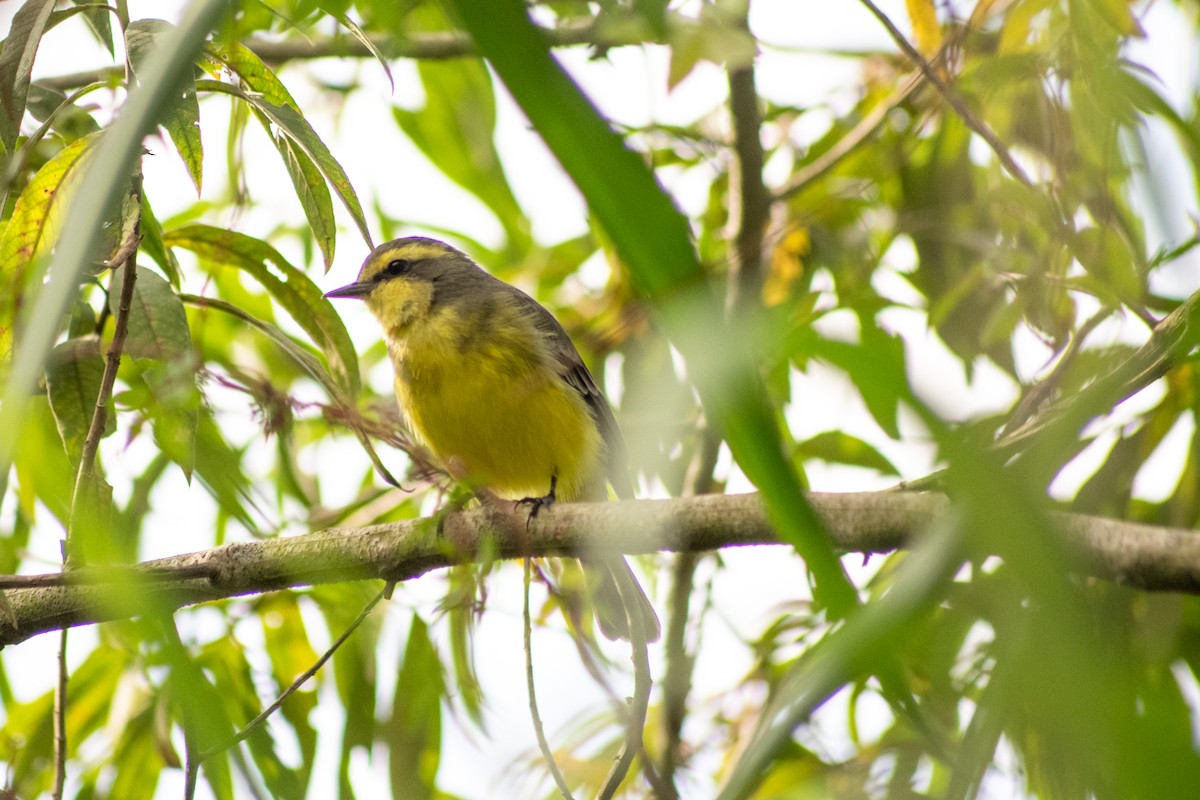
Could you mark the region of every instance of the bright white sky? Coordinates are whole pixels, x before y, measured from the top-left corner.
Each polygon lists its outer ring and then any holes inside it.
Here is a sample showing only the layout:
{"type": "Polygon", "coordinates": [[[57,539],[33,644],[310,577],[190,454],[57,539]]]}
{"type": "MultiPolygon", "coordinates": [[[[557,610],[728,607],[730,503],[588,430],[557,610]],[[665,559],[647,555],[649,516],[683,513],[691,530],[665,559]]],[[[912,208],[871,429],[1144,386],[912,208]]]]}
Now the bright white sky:
{"type": "MultiPolygon", "coordinates": [[[[494,244],[501,230],[479,203],[447,181],[395,130],[390,105],[419,106],[422,96],[411,62],[394,63],[395,93],[375,63],[327,61],[282,76],[347,172],[368,210],[377,202],[393,216],[433,227],[460,228],[494,244]],[[334,101],[306,82],[301,72],[310,69],[328,80],[359,78],[367,88],[352,95],[336,118],[334,101]]],[[[487,737],[448,724],[440,780],[444,789],[471,798],[532,795],[523,761],[535,748],[526,705],[521,649],[519,568],[502,571],[489,588],[490,609],[478,632],[478,661],[489,703],[487,737]]],[[[858,73],[854,62],[805,54],[811,49],[891,49],[887,35],[861,5],[850,0],[820,4],[757,0],[752,5],[752,28],[767,45],[757,79],[764,95],[781,102],[804,106],[830,99],[835,113],[853,102],[858,73]]],[[[736,686],[750,665],[741,640],[756,637],[805,583],[800,562],[761,549],[723,554],[727,566],[714,585],[715,609],[706,620],[696,681],[700,698],[736,686]]],[[[666,59],[660,49],[614,49],[606,61],[589,61],[582,50],[563,52],[561,57],[597,104],[615,120],[628,124],[689,122],[719,106],[725,95],[725,79],[717,66],[703,65],[670,94],[666,90],[666,59]]],[[[579,197],[506,96],[501,95],[498,139],[516,193],[542,242],[556,242],[584,230],[584,209],[579,197]]],[[[927,335],[921,314],[896,310],[885,318],[909,343],[913,382],[930,388],[929,402],[949,415],[964,416],[1007,407],[1016,387],[995,368],[983,363],[968,386],[956,361],[927,335]]],[[[897,446],[878,430],[845,380],[830,370],[816,367],[793,378],[798,405],[789,416],[797,439],[839,427],[878,445],[911,478],[929,470],[930,451],[912,442],[897,446]]],[[[541,706],[552,742],[574,727],[598,701],[566,635],[544,633],[535,639],[541,706]]],[[[178,476],[165,483],[147,530],[172,533],[147,542],[146,558],[202,548],[211,540],[211,504],[201,488],[190,488],[178,476]]],[[[302,224],[301,214],[273,148],[252,129],[249,183],[256,205],[228,224],[266,238],[279,223],[302,224]]],[[[1182,104],[1195,84],[1195,47],[1171,18],[1175,7],[1159,3],[1147,23],[1156,45],[1134,55],[1153,67],[1182,104]]],[[[108,63],[78,21],[70,21],[48,35],[39,54],[35,75],[59,74],[108,63]]],[[[146,162],[146,189],[162,217],[190,206],[196,195],[169,144],[157,142],[146,162]]],[[[441,577],[433,576],[403,587],[389,609],[380,664],[399,663],[411,606],[429,618],[442,591],[441,577]]],[[[0,654],[20,696],[46,691],[58,637],[43,636],[0,654]]],[[[201,104],[207,152],[204,197],[217,199],[222,194],[225,101],[201,104]]],[[[326,289],[350,282],[367,250],[344,215],[337,259],[330,275],[316,278],[326,289]]],[[[813,464],[809,475],[816,490],[870,490],[889,483],[865,471],[813,464]]],[[[806,744],[822,752],[845,755],[844,704],[835,701],[824,718],[828,726],[808,732],[806,744]]],[[[694,212],[703,202],[707,174],[668,174],[665,179],[683,207],[694,212]]],[[[914,296],[901,275],[913,256],[897,248],[881,289],[902,300],[914,296]]],[[[326,736],[318,762],[329,767],[314,783],[312,797],[332,796],[337,742],[326,736]]],[[[1175,431],[1156,457],[1164,474],[1176,475],[1189,430],[1175,431]]],[[[364,310],[349,304],[341,310],[357,342],[372,343],[379,333],[364,310]]],[[[329,503],[352,497],[359,467],[340,478],[331,469],[321,476],[329,503]]],[[[57,531],[43,527],[33,549],[51,570],[57,565],[57,531]]],[[[130,0],[130,16],[173,16],[181,4],[130,0]]],[[[137,464],[149,458],[146,451],[119,451],[118,435],[105,442],[107,463],[137,464]]],[[[327,446],[306,455],[314,465],[359,457],[354,449],[327,446]]],[[[386,780],[386,755],[377,752],[372,760],[360,756],[355,772],[386,780]]],[[[95,637],[94,630],[72,632],[71,660],[77,663],[95,637]]],[[[315,725],[340,726],[333,696],[316,710],[315,725]]],[[[179,797],[182,776],[168,771],[160,783],[160,797],[179,797]]],[[[1068,495],[1095,467],[1082,463],[1058,488],[1068,495]]],[[[879,3],[902,29],[908,28],[902,0],[879,3]]],[[[865,739],[881,716],[869,703],[859,712],[865,739]]],[[[222,424],[253,434],[245,412],[222,416],[222,424]]],[[[1033,375],[1046,357],[1032,340],[1024,367],[1033,375]]],[[[5,30],[17,3],[0,4],[0,30],[5,30]]],[[[1173,234],[1188,228],[1186,213],[1163,224],[1173,234]]],[[[385,370],[369,377],[382,392],[390,385],[390,375],[385,370]]],[[[712,789],[698,777],[688,796],[708,796],[712,789]]],[[[1195,289],[1194,275],[1178,278],[1182,294],[1195,289]]],[[[251,646],[259,635],[248,625],[237,632],[251,646]]],[[[716,767],[711,755],[698,764],[701,776],[716,767]]],[[[203,638],[206,627],[201,615],[192,634],[203,638]]],[[[662,674],[661,652],[654,652],[656,676],[662,674]]],[[[612,656],[619,666],[628,660],[617,647],[612,656]]],[[[1012,787],[999,783],[998,796],[1010,796],[1012,787]]],[[[1109,336],[1138,334],[1116,326],[1109,336]]],[[[383,455],[399,471],[398,456],[383,455]]],[[[114,481],[118,496],[129,488],[114,481]]],[[[1176,207],[1194,208],[1194,198],[1176,207]]]]}

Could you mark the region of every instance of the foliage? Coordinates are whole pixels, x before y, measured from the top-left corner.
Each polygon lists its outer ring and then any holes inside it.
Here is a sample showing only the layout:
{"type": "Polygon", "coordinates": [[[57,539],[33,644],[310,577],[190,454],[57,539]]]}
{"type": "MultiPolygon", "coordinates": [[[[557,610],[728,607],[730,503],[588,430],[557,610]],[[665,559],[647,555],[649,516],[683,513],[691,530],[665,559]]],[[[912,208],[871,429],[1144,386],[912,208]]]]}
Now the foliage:
{"type": "MultiPolygon", "coordinates": [[[[1200,172],[1197,88],[1142,65],[1166,21],[1193,52],[1200,33],[1190,4],[1146,6],[1117,0],[907,1],[903,20],[926,71],[890,43],[859,52],[788,53],[755,14],[773,3],[555,2],[527,3],[195,2],[174,22],[129,18],[127,7],[24,0],[0,49],[0,359],[8,387],[0,414],[0,565],[7,574],[53,569],[64,533],[72,566],[116,564],[234,541],[414,517],[433,511],[453,487],[400,432],[378,335],[322,296],[373,241],[420,230],[447,237],[555,311],[614,396],[643,486],[674,496],[758,487],[792,553],[782,607],[763,608],[759,579],[729,565],[779,574],[779,550],[757,561],[716,555],[664,555],[641,565],[666,623],[642,762],[620,788],[628,796],[813,797],[1188,797],[1200,780],[1195,737],[1200,607],[1192,596],[1148,594],[1078,577],[1047,512],[1059,508],[1188,529],[1200,522],[1195,213],[1200,172]],[[922,485],[948,492],[956,510],[914,548],[865,567],[833,554],[799,488],[873,488],[938,471],[922,485]],[[622,119],[578,86],[637,46],[659,60],[664,93],[725,73],[724,92],[682,123],[622,119]],[[532,167],[503,146],[514,102],[584,200],[588,216],[554,241],[528,208],[532,167]],[[818,102],[756,89],[755,78],[804,65],[852,64],[847,85],[822,77],[818,102]],[[56,74],[60,31],[95,38],[94,71],[56,74]],[[343,129],[371,125],[368,156],[349,153],[343,129]],[[455,213],[437,222],[420,203],[450,191],[455,213]],[[840,398],[831,406],[803,391],[816,385],[840,398]],[[385,488],[390,465],[411,494],[385,488]]],[[[516,569],[485,562],[458,567],[374,610],[312,681],[236,746],[229,741],[353,623],[380,587],[349,582],[159,613],[72,635],[65,713],[67,791],[81,797],[146,797],[173,792],[204,752],[199,780],[212,797],[378,794],[386,781],[395,797],[449,797],[467,782],[449,772],[456,740],[496,738],[500,657],[482,643],[516,569]]],[[[622,739],[623,653],[573,628],[583,666],[563,666],[561,598],[546,589],[533,640],[537,681],[562,695],[573,669],[614,683],[550,742],[574,792],[595,794],[622,739]]],[[[52,791],[55,702],[18,648],[2,660],[0,760],[16,797],[52,791]]],[[[554,794],[529,735],[514,794],[554,794]]],[[[571,566],[549,561],[543,568],[569,583],[571,566]]]]}

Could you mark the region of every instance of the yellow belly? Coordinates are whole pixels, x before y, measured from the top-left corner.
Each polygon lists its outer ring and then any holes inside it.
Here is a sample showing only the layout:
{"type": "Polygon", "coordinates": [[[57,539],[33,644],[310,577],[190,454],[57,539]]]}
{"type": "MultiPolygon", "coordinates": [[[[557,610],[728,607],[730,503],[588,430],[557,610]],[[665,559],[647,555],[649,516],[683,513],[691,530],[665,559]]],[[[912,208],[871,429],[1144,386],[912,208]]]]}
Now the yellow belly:
{"type": "Polygon", "coordinates": [[[397,396],[414,433],[455,475],[504,497],[543,496],[549,491],[552,477],[556,477],[558,499],[604,499],[603,443],[585,400],[559,377],[552,367],[523,349],[513,350],[514,342],[492,341],[462,351],[455,347],[426,347],[422,341],[410,341],[394,352],[397,396]]]}

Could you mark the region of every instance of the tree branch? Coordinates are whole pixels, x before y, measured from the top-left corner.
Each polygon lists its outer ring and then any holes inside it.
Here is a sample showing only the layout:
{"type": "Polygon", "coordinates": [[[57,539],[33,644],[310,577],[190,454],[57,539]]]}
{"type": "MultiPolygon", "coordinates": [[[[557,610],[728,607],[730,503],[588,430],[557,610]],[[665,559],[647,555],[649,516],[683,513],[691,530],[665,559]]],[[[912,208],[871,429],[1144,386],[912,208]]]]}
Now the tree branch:
{"type": "MultiPolygon", "coordinates": [[[[360,40],[350,35],[314,37],[295,37],[283,39],[252,38],[244,41],[245,46],[268,64],[277,65],[290,61],[326,58],[374,58],[375,54],[360,40]]],[[[424,33],[401,38],[393,35],[369,35],[370,42],[387,60],[403,59],[442,60],[478,56],[477,50],[472,39],[460,30],[424,33]]],[[[598,26],[593,19],[565,21],[553,28],[544,28],[542,32],[553,47],[589,45],[600,50],[656,42],[650,31],[628,26],[598,26]]],[[[123,73],[122,68],[116,66],[41,78],[36,83],[64,92],[94,83],[118,79],[123,73]]]]}
{"type": "MultiPolygon", "coordinates": [[[[0,620],[0,646],[14,644],[49,630],[170,610],[192,604],[299,586],[369,578],[404,580],[472,558],[482,550],[494,558],[516,559],[526,555],[555,556],[606,550],[613,553],[694,552],[737,546],[779,544],[779,539],[767,521],[757,494],[585,504],[562,504],[526,524],[526,515],[501,508],[480,508],[448,515],[436,536],[425,519],[358,528],[332,528],[306,535],[226,545],[215,549],[146,562],[140,568],[154,572],[153,580],[138,581],[125,568],[120,583],[59,586],[12,590],[7,593],[18,627],[0,620]],[[162,572],[207,570],[210,576],[162,580],[162,572]]],[[[1191,530],[1166,528],[1106,518],[1058,512],[1051,516],[1080,561],[1076,567],[1082,572],[1143,590],[1200,593],[1200,537],[1191,530]]],[[[877,492],[810,495],[810,500],[838,549],[847,552],[880,553],[903,548],[949,508],[949,500],[937,493],[877,492]]]]}

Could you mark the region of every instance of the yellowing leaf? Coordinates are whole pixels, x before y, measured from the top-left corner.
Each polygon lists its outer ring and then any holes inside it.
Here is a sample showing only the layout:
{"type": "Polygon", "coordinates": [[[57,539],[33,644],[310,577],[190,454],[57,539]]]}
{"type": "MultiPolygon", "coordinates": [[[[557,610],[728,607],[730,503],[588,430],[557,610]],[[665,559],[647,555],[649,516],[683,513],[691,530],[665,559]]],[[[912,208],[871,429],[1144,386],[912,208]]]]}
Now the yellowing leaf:
{"type": "Polygon", "coordinates": [[[783,303],[790,296],[792,287],[803,274],[804,270],[803,257],[807,255],[811,247],[811,243],[807,229],[800,228],[789,232],[772,252],[768,273],[762,289],[763,302],[765,306],[770,307],[783,303]]]}
{"type": "Polygon", "coordinates": [[[21,303],[27,268],[39,255],[48,253],[56,240],[64,209],[69,186],[83,172],[75,168],[96,138],[94,134],[74,142],[62,150],[43,166],[18,197],[12,215],[0,238],[0,335],[0,365],[7,365],[12,351],[14,319],[21,303]]]}
{"type": "Polygon", "coordinates": [[[941,28],[936,15],[936,11],[933,0],[906,0],[906,6],[913,30],[913,35],[916,42],[917,49],[926,56],[930,56],[937,52],[941,45],[941,28]]]}

